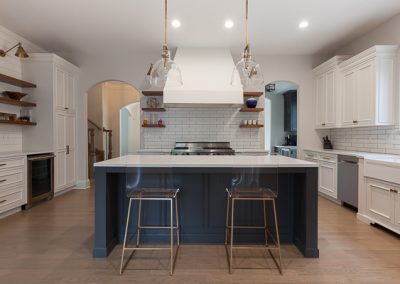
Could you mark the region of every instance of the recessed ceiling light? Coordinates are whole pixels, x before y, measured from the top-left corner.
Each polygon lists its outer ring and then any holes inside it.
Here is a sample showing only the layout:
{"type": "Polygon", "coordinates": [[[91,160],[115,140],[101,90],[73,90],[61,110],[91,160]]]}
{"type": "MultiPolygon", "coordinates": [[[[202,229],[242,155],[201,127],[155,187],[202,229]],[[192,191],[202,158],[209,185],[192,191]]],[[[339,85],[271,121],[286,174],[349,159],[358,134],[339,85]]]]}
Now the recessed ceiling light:
{"type": "Polygon", "coordinates": [[[179,20],[175,19],[171,22],[172,27],[177,28],[179,28],[181,26],[181,22],[179,20]]]}
{"type": "Polygon", "coordinates": [[[233,21],[231,20],[226,20],[224,24],[225,28],[229,29],[233,27],[234,25],[233,21]]]}
{"type": "Polygon", "coordinates": [[[300,29],[304,29],[308,27],[309,26],[309,22],[304,20],[299,23],[299,27],[300,29]]]}

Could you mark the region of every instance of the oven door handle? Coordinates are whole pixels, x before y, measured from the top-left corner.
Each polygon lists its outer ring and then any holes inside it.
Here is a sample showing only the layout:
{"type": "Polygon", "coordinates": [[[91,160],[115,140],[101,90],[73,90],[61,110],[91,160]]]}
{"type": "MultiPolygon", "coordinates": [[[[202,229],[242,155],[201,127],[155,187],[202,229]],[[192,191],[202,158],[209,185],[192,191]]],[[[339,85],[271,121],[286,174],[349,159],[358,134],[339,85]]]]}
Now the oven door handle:
{"type": "Polygon", "coordinates": [[[53,154],[51,155],[42,156],[32,157],[28,157],[28,161],[33,161],[44,160],[53,158],[56,156],[53,154]]]}

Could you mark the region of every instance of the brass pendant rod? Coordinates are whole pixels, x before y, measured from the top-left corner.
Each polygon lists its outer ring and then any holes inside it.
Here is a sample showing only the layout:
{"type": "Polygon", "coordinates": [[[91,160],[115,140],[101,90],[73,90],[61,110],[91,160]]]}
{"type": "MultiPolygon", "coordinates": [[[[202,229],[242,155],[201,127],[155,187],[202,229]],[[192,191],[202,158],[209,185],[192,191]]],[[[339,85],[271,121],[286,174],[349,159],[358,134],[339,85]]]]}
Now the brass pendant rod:
{"type": "Polygon", "coordinates": [[[246,18],[245,22],[246,28],[245,27],[246,31],[246,45],[247,47],[249,43],[248,32],[248,0],[246,0],[246,18]]]}
{"type": "Polygon", "coordinates": [[[168,19],[167,15],[168,11],[168,0],[165,0],[165,10],[164,21],[165,19],[164,28],[164,45],[167,45],[167,25],[168,19]]]}

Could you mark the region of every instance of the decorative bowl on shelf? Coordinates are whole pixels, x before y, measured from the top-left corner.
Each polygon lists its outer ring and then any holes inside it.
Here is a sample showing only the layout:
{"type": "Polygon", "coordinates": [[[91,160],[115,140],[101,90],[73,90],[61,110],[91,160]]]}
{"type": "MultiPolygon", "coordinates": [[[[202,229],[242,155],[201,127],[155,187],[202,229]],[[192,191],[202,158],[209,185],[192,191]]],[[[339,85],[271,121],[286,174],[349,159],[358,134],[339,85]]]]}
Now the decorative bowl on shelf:
{"type": "Polygon", "coordinates": [[[255,108],[257,105],[257,100],[254,98],[250,98],[246,100],[246,106],[249,108],[255,108]]]}
{"type": "Polygon", "coordinates": [[[2,92],[2,94],[13,100],[18,100],[18,101],[22,99],[22,98],[28,94],[24,93],[16,92],[9,91],[6,91],[2,92]]]}

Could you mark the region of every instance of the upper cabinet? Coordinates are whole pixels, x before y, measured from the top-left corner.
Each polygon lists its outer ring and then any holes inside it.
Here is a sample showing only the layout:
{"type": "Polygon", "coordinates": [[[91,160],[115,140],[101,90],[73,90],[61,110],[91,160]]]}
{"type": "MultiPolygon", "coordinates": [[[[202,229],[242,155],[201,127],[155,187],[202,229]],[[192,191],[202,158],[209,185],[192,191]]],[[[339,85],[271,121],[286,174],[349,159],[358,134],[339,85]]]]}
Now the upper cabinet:
{"type": "Polygon", "coordinates": [[[70,112],[75,112],[76,108],[75,102],[76,100],[76,83],[77,79],[75,74],[65,69],[65,67],[60,65],[55,65],[55,75],[56,107],[59,110],[64,110],[70,112]]]}
{"type": "Polygon", "coordinates": [[[395,114],[395,96],[394,92],[395,86],[395,63],[397,46],[375,46],[355,56],[340,64],[340,68],[343,80],[342,89],[342,117],[341,124],[343,127],[364,126],[393,125],[395,122],[394,112],[395,114]]]}
{"type": "Polygon", "coordinates": [[[373,47],[353,57],[343,56],[337,56],[326,62],[314,69],[316,84],[316,129],[327,128],[352,127],[366,126],[393,125],[395,122],[395,105],[394,101],[395,79],[395,65],[397,46],[373,46],[373,47]]]}
{"type": "Polygon", "coordinates": [[[339,84],[339,79],[340,77],[338,65],[350,56],[335,56],[335,57],[317,67],[313,70],[316,77],[316,128],[331,128],[336,127],[340,123],[338,114],[337,116],[340,91],[339,84]]]}

